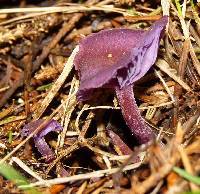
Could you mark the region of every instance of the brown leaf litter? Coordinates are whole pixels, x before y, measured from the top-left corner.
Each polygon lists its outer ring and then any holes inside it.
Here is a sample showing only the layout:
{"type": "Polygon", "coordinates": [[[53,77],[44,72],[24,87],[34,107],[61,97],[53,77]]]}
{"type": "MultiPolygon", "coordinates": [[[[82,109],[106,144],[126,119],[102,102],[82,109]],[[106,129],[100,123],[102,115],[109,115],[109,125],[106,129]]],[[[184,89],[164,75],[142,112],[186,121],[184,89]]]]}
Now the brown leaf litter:
{"type": "MultiPolygon", "coordinates": [[[[20,172],[33,186],[43,193],[76,193],[80,194],[117,193],[134,193],[138,194],[151,193],[181,193],[187,191],[200,191],[199,186],[181,177],[172,170],[175,165],[197,177],[200,171],[199,147],[200,143],[199,130],[199,120],[200,116],[199,105],[200,73],[200,34],[199,3],[181,1],[181,15],[176,4],[170,1],[121,1],[99,0],[75,1],[68,0],[56,1],[41,1],[33,2],[24,0],[19,3],[5,2],[0,12],[0,104],[1,108],[0,117],[0,162],[10,162],[16,170],[20,172]],[[148,28],[152,22],[160,18],[163,13],[169,13],[169,24],[164,38],[161,42],[157,61],[145,77],[138,81],[134,89],[140,111],[147,124],[153,129],[157,137],[157,141],[150,142],[146,145],[138,146],[129,132],[121,115],[116,97],[110,91],[99,90],[94,94],[93,98],[85,103],[78,103],[75,96],[79,86],[78,77],[73,67],[73,60],[78,50],[78,43],[86,36],[104,29],[117,28],[148,28]],[[56,159],[48,165],[35,148],[32,138],[37,132],[42,130],[51,118],[58,121],[64,128],[62,132],[49,134],[45,139],[55,153],[56,159]],[[20,132],[24,125],[39,118],[44,119],[43,123],[29,136],[25,140],[21,137],[20,132]]],[[[23,185],[20,187],[0,176],[0,193],[21,193],[23,185]]]]}

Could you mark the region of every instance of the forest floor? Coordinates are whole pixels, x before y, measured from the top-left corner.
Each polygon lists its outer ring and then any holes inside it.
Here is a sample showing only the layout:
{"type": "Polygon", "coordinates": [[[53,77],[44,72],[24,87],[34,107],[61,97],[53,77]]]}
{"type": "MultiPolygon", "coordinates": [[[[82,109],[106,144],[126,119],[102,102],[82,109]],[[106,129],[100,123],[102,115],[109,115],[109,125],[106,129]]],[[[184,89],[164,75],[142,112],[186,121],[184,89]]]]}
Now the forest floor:
{"type": "Polygon", "coordinates": [[[187,1],[153,0],[102,0],[72,1],[68,0],[52,1],[30,1],[26,0],[16,1],[0,0],[1,5],[0,16],[0,159],[0,193],[43,193],[48,194],[69,193],[83,194],[114,193],[130,194],[161,193],[169,194],[182,193],[194,194],[200,193],[200,134],[200,112],[199,107],[200,91],[200,4],[194,0],[187,1]],[[156,138],[143,145],[137,144],[137,139],[132,135],[124,120],[119,103],[115,94],[111,89],[100,88],[86,101],[78,101],[76,97],[79,87],[79,76],[74,67],[74,59],[78,53],[77,49],[80,41],[92,33],[111,28],[147,29],[164,15],[168,15],[168,23],[159,45],[157,60],[144,77],[134,84],[133,90],[140,112],[146,123],[156,135],[156,138]],[[48,151],[48,158],[44,157],[48,151]]]}

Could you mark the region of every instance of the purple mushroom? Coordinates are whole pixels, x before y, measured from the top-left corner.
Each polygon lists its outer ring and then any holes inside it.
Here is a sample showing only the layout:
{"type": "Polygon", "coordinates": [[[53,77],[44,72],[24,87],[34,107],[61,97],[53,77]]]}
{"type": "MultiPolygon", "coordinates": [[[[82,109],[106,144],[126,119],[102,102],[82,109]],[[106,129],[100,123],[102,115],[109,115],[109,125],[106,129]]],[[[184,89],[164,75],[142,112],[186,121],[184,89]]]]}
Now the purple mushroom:
{"type": "MultiPolygon", "coordinates": [[[[54,153],[46,142],[44,138],[49,132],[54,131],[58,132],[63,130],[62,126],[56,121],[54,120],[50,120],[48,124],[39,132],[33,136],[34,141],[35,145],[36,146],[38,150],[45,159],[47,163],[51,162],[54,158],[55,160],[55,155],[54,153]]],[[[39,127],[44,121],[43,119],[38,119],[40,120],[33,121],[29,123],[24,126],[21,132],[22,136],[27,136],[29,135],[39,127]]]]}
{"type": "Polygon", "coordinates": [[[134,98],[133,87],[134,82],[138,80],[146,74],[146,73],[155,62],[157,56],[160,40],[164,32],[168,20],[168,16],[164,16],[152,25],[148,31],[132,29],[115,29],[105,30],[91,35],[82,40],[79,46],[79,51],[76,56],[74,61],[75,67],[78,72],[80,81],[80,85],[77,97],[79,101],[87,100],[91,95],[94,89],[103,87],[106,88],[113,88],[116,92],[117,97],[125,120],[132,133],[137,139],[140,144],[146,143],[154,137],[154,134],[150,128],[145,123],[141,116],[134,98]]]}

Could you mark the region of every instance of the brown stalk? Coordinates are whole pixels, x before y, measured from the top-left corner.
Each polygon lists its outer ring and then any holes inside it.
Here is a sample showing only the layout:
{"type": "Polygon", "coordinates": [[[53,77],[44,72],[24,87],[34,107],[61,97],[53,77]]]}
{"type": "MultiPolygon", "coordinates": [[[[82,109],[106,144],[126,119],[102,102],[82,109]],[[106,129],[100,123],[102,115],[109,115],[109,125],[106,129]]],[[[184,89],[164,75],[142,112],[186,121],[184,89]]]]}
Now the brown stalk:
{"type": "Polygon", "coordinates": [[[185,70],[187,63],[189,50],[190,48],[190,43],[189,39],[186,39],[183,44],[181,56],[179,62],[179,71],[178,69],[179,75],[183,81],[183,79],[185,74],[185,70]]]}
{"type": "Polygon", "coordinates": [[[67,22],[63,23],[63,25],[61,29],[60,29],[58,33],[53,39],[43,50],[40,56],[39,55],[34,63],[34,68],[37,69],[38,69],[38,68],[44,60],[47,57],[51,50],[52,49],[56,46],[61,39],[62,38],[73,28],[76,22],[78,22],[83,15],[84,14],[79,13],[75,14],[74,14],[71,19],[67,22]]]}

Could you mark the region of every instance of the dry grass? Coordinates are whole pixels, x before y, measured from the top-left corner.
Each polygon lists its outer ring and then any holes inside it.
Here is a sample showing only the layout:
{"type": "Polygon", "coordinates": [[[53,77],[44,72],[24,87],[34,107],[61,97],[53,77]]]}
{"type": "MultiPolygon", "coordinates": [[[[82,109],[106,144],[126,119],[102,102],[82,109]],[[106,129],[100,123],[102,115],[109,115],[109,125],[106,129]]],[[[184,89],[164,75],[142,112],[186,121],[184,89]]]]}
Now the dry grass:
{"type": "MultiPolygon", "coordinates": [[[[200,114],[199,107],[200,72],[200,64],[199,45],[200,41],[199,4],[192,1],[173,2],[166,0],[157,1],[156,7],[151,1],[96,1],[88,0],[81,3],[73,3],[73,1],[62,1],[53,5],[46,1],[45,7],[40,4],[34,6],[29,4],[25,1],[14,8],[8,3],[9,9],[0,9],[0,104],[2,108],[0,114],[0,163],[9,162],[31,182],[29,186],[34,186],[44,193],[119,193],[134,193],[138,194],[153,193],[181,193],[187,191],[199,191],[199,186],[174,173],[173,167],[178,166],[196,177],[200,171],[199,144],[200,146],[199,127],[200,114]],[[76,95],[79,85],[78,77],[73,67],[73,61],[78,49],[78,43],[84,36],[103,29],[124,27],[131,28],[146,28],[154,21],[160,18],[162,14],[169,15],[169,22],[164,39],[161,43],[158,59],[150,72],[135,85],[135,95],[138,100],[139,109],[157,135],[157,141],[141,146],[134,145],[125,129],[125,124],[121,117],[120,109],[113,93],[99,90],[94,94],[92,99],[84,103],[77,102],[76,95]],[[31,139],[53,118],[62,124],[64,130],[58,135],[52,134],[47,138],[47,142],[56,153],[56,159],[47,165],[35,148],[31,139]],[[111,122],[114,126],[114,131],[133,152],[129,155],[124,155],[119,145],[107,134],[107,128],[111,122]],[[43,117],[44,121],[34,132],[25,139],[21,139],[21,129],[26,123],[43,117]],[[45,71],[49,68],[49,77],[45,71]]],[[[6,180],[0,179],[0,193],[7,192],[18,192],[23,186],[17,188],[11,184],[8,191],[5,185],[6,180]]]]}

